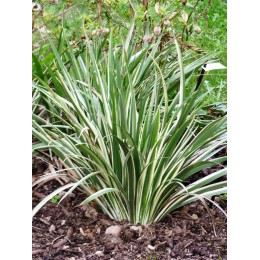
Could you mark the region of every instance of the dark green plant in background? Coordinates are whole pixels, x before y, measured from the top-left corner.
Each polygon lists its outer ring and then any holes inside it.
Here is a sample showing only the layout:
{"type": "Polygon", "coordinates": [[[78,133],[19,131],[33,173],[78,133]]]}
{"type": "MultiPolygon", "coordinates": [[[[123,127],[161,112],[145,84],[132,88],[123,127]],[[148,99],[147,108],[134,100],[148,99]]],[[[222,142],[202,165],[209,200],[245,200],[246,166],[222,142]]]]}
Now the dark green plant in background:
{"type": "MultiPolygon", "coordinates": [[[[113,33],[112,41],[114,45],[120,45],[122,40],[127,34],[131,23],[131,19],[135,18],[135,31],[140,45],[144,41],[156,42],[157,34],[163,33],[161,44],[165,46],[171,41],[170,36],[170,30],[174,27],[175,34],[181,47],[182,51],[193,50],[193,60],[197,60],[200,53],[206,53],[210,54],[214,51],[222,64],[226,65],[226,1],[221,0],[207,1],[194,0],[186,1],[172,1],[168,0],[162,1],[112,0],[97,0],[85,1],[79,0],[67,1],[57,0],[51,1],[43,0],[39,0],[37,8],[33,8],[33,42],[34,54],[40,58],[50,62],[53,57],[47,38],[47,35],[52,38],[54,44],[58,44],[61,31],[65,31],[71,45],[76,53],[80,51],[85,37],[84,31],[86,31],[90,39],[103,38],[111,29],[113,33]]],[[[226,71],[210,71],[205,77],[202,87],[207,94],[207,104],[214,106],[214,102],[226,102],[226,71]]],[[[196,76],[195,74],[192,79],[195,85],[196,76]]]]}

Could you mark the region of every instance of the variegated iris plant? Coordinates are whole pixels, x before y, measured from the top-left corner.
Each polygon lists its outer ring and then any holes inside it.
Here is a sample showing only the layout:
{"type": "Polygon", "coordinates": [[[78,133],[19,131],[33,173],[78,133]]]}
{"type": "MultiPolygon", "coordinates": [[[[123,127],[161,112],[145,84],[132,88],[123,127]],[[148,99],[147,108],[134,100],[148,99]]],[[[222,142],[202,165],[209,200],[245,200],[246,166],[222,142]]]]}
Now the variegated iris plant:
{"type": "Polygon", "coordinates": [[[55,57],[54,66],[48,68],[34,57],[37,66],[33,86],[33,136],[39,140],[34,149],[47,147],[62,160],[68,168],[67,174],[70,178],[71,182],[48,196],[33,210],[34,215],[44,203],[63,190],[68,190],[61,200],[79,186],[86,194],[86,199],[81,203],[87,203],[94,200],[109,217],[118,220],[127,220],[133,223],[145,224],[161,220],[169,213],[195,200],[205,198],[226,192],[226,181],[218,181],[227,172],[224,168],[194,182],[189,182],[189,178],[205,168],[212,167],[225,161],[226,157],[216,157],[217,153],[226,146],[226,117],[219,118],[202,127],[198,124],[196,116],[202,105],[204,96],[200,91],[185,91],[188,77],[210,57],[204,57],[190,63],[184,67],[181,54],[176,40],[159,52],[160,36],[155,44],[139,47],[135,44],[132,27],[122,46],[114,47],[110,36],[108,48],[104,50],[103,42],[86,40],[86,52],[76,56],[69,44],[66,53],[60,54],[50,40],[55,57]],[[67,56],[69,64],[65,62],[67,56]]]}

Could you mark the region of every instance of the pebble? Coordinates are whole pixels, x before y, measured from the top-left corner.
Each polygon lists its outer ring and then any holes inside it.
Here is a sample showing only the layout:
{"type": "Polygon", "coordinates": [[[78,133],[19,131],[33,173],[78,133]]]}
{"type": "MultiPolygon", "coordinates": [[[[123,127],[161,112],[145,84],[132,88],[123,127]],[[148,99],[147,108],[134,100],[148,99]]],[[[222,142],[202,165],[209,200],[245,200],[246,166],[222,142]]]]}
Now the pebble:
{"type": "Polygon", "coordinates": [[[138,232],[139,231],[139,227],[137,226],[130,226],[130,230],[138,232]]]}
{"type": "Polygon", "coordinates": [[[195,214],[192,214],[191,218],[194,220],[197,220],[198,218],[199,217],[195,214]]]}
{"type": "Polygon", "coordinates": [[[119,236],[121,232],[122,228],[119,226],[111,226],[107,228],[105,232],[106,236],[107,235],[119,236]]]}
{"type": "Polygon", "coordinates": [[[143,230],[141,226],[130,226],[130,230],[135,232],[138,233],[139,236],[142,234],[143,230]]]}
{"type": "Polygon", "coordinates": [[[151,245],[148,245],[147,248],[152,251],[156,250],[155,249],[155,247],[151,245]]]}
{"type": "Polygon", "coordinates": [[[205,208],[201,205],[199,205],[198,208],[198,210],[203,211],[204,209],[205,208]]]}
{"type": "Polygon", "coordinates": [[[104,256],[104,255],[103,251],[96,251],[95,254],[97,256],[104,256]]]}

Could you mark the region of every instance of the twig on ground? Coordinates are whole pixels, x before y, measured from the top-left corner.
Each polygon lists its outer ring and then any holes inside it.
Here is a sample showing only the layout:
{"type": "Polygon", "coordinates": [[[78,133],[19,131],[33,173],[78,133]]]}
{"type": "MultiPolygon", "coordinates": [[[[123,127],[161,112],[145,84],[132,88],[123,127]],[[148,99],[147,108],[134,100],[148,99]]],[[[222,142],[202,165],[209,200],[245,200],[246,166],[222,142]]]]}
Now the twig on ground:
{"type": "Polygon", "coordinates": [[[48,221],[42,218],[39,218],[39,220],[43,223],[47,225],[51,225],[52,224],[48,221]]]}
{"type": "Polygon", "coordinates": [[[33,226],[31,227],[34,229],[42,231],[46,231],[44,229],[33,226]]]}
{"type": "Polygon", "coordinates": [[[37,249],[32,251],[32,255],[34,255],[45,252],[45,249],[37,249]]]}
{"type": "Polygon", "coordinates": [[[70,239],[72,236],[73,232],[73,228],[71,227],[69,227],[66,235],[63,240],[60,241],[54,244],[53,247],[57,248],[62,246],[68,242],[68,240],[71,244],[70,239]]]}
{"type": "Polygon", "coordinates": [[[190,241],[183,247],[186,248],[192,244],[195,240],[191,240],[193,241],[190,241]]]}

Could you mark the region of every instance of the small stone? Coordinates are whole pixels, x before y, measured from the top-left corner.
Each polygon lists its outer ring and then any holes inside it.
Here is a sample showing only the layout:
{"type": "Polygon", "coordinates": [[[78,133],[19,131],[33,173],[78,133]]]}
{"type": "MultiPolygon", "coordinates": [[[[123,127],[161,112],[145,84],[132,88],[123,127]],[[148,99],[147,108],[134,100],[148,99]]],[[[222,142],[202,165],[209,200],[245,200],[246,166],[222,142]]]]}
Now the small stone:
{"type": "Polygon", "coordinates": [[[155,247],[151,245],[148,245],[147,248],[152,251],[156,250],[155,249],[155,247]]]}
{"type": "Polygon", "coordinates": [[[198,210],[203,211],[204,210],[204,206],[200,205],[196,208],[198,208],[198,210]]]}
{"type": "Polygon", "coordinates": [[[191,218],[194,220],[197,220],[198,218],[199,217],[195,214],[192,214],[191,218]]]}
{"type": "Polygon", "coordinates": [[[121,232],[122,228],[119,226],[110,226],[110,227],[106,229],[105,234],[108,235],[119,236],[121,232]]]}
{"type": "Polygon", "coordinates": [[[96,251],[95,254],[97,256],[104,256],[104,255],[103,251],[96,251]]]}
{"type": "Polygon", "coordinates": [[[139,227],[137,226],[130,226],[130,230],[138,232],[139,231],[139,227]]]}
{"type": "Polygon", "coordinates": [[[138,233],[139,236],[142,234],[143,230],[141,226],[130,226],[130,230],[135,232],[138,233]]]}
{"type": "Polygon", "coordinates": [[[66,220],[62,220],[61,223],[61,225],[64,225],[66,222],[66,220]]]}

